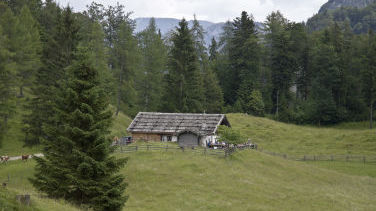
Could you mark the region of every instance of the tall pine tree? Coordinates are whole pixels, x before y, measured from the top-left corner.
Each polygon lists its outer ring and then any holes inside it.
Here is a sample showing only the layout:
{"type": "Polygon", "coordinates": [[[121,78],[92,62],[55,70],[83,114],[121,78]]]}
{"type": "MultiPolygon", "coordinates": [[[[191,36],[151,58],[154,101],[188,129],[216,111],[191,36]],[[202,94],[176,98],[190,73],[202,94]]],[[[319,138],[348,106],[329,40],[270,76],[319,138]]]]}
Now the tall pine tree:
{"type": "Polygon", "coordinates": [[[163,73],[166,69],[167,52],[167,48],[164,44],[162,38],[158,32],[156,26],[154,17],[149,21],[149,26],[143,31],[138,34],[138,37],[141,54],[142,56],[141,69],[137,78],[137,87],[140,109],[144,111],[158,111],[161,102],[163,87],[163,73]]]}
{"type": "Polygon", "coordinates": [[[172,44],[173,44],[169,53],[168,66],[168,74],[165,75],[166,84],[165,85],[163,110],[171,112],[187,112],[200,113],[204,111],[204,108],[202,103],[204,99],[204,94],[200,76],[201,76],[199,63],[192,34],[188,27],[188,22],[184,19],[179,22],[179,26],[172,36],[172,44]]]}
{"type": "Polygon", "coordinates": [[[40,66],[40,57],[41,47],[38,23],[34,19],[29,9],[25,5],[21,10],[19,17],[19,23],[17,26],[18,39],[17,40],[19,44],[16,52],[17,68],[19,90],[19,96],[23,97],[23,88],[27,86],[31,86],[32,84],[37,70],[40,66]]]}
{"type": "Polygon", "coordinates": [[[57,96],[54,106],[53,124],[45,126],[45,131],[47,138],[43,141],[44,147],[44,158],[36,158],[37,164],[35,177],[30,180],[37,189],[46,193],[51,197],[62,198],[74,203],[87,205],[95,210],[121,210],[127,198],[123,195],[127,184],[123,182],[124,177],[117,172],[126,163],[127,159],[117,159],[109,154],[112,150],[110,146],[111,141],[108,137],[112,114],[108,107],[109,98],[101,87],[98,70],[94,66],[87,50],[82,49],[76,54],[76,59],[69,68],[67,82],[57,96]]]}

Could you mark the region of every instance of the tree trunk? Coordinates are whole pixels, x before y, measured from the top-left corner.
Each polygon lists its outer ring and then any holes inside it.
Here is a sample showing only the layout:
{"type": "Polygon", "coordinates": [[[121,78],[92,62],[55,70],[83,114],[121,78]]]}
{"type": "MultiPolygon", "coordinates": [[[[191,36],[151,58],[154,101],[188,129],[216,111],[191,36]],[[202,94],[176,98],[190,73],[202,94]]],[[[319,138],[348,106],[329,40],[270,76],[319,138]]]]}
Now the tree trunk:
{"type": "Polygon", "coordinates": [[[279,113],[279,90],[277,90],[277,96],[276,109],[276,115],[278,119],[279,113]]]}
{"type": "Polygon", "coordinates": [[[371,100],[370,107],[370,129],[374,128],[373,127],[373,103],[371,100]]]}
{"type": "Polygon", "coordinates": [[[115,115],[118,116],[120,109],[121,96],[122,90],[121,88],[123,80],[122,81],[122,76],[123,68],[121,68],[120,71],[121,71],[119,75],[119,84],[118,89],[117,102],[116,111],[115,115]]]}
{"type": "Polygon", "coordinates": [[[23,92],[23,84],[22,86],[21,84],[20,89],[19,97],[24,97],[23,92]]]}

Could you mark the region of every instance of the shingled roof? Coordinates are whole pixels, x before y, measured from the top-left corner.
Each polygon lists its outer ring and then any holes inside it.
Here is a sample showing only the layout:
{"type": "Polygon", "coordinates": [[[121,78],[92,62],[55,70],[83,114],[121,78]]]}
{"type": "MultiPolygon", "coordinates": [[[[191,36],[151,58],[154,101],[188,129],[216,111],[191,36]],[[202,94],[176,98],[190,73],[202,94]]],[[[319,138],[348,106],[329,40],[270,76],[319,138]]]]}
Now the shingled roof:
{"type": "Polygon", "coordinates": [[[129,126],[127,130],[128,132],[137,133],[170,134],[177,134],[183,132],[188,131],[196,133],[200,135],[208,135],[215,134],[218,126],[221,125],[225,125],[230,126],[229,122],[224,114],[203,114],[181,113],[163,113],[143,112],[139,112],[135,118],[129,126]]]}

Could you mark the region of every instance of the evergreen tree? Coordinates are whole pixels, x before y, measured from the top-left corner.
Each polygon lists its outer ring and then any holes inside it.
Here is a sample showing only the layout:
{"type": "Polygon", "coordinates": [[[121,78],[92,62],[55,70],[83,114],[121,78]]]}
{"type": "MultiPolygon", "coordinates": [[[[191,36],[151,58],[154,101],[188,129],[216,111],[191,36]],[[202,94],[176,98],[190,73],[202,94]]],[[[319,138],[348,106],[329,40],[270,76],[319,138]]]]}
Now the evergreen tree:
{"type": "Polygon", "coordinates": [[[32,90],[33,97],[25,108],[32,111],[24,116],[24,130],[26,134],[25,139],[26,144],[31,145],[39,143],[41,138],[46,136],[43,131],[43,127],[53,123],[49,120],[53,113],[53,104],[57,92],[67,81],[65,70],[66,67],[70,65],[73,58],[73,54],[78,44],[79,40],[78,34],[79,28],[70,8],[67,8],[62,11],[56,8],[56,4],[52,3],[46,5],[44,13],[51,19],[45,23],[45,31],[43,34],[43,45],[41,61],[42,61],[42,66],[37,71],[34,85],[31,90],[32,90]],[[57,23],[56,27],[50,28],[52,23],[57,23]]]}
{"type": "Polygon", "coordinates": [[[253,90],[249,97],[249,98],[246,104],[246,112],[252,114],[256,116],[264,116],[264,111],[265,107],[263,101],[262,95],[260,91],[256,90],[253,90]]]}
{"type": "Polygon", "coordinates": [[[367,104],[369,107],[369,117],[370,127],[372,130],[373,126],[373,119],[374,113],[373,115],[374,106],[376,99],[376,37],[372,31],[370,31],[368,37],[368,44],[366,53],[366,57],[364,58],[365,62],[365,68],[363,69],[362,76],[363,81],[362,85],[363,91],[367,104]]]}
{"type": "Polygon", "coordinates": [[[314,50],[314,56],[313,60],[314,66],[314,73],[313,80],[312,91],[309,109],[308,114],[311,121],[320,125],[324,124],[337,123],[337,108],[333,92],[334,88],[336,85],[337,77],[339,70],[338,66],[336,64],[336,56],[335,48],[331,45],[330,38],[330,33],[327,29],[322,36],[319,44],[314,50]]]}
{"type": "Polygon", "coordinates": [[[291,26],[288,22],[283,16],[280,12],[274,12],[267,17],[266,27],[267,37],[269,47],[272,90],[272,98],[274,107],[273,111],[278,119],[285,121],[290,120],[290,111],[289,104],[291,100],[290,89],[293,84],[294,74],[294,70],[296,70],[296,65],[294,56],[291,48],[292,44],[289,31],[291,26]]]}
{"type": "MultiPolygon", "coordinates": [[[[191,30],[195,45],[195,48],[199,59],[200,67],[200,72],[202,76],[200,77],[203,89],[204,95],[204,100],[202,103],[205,112],[212,113],[218,113],[222,111],[223,103],[223,94],[219,86],[217,77],[214,73],[212,69],[212,64],[210,64],[205,43],[204,36],[206,32],[204,30],[194,15],[193,25],[191,30]]],[[[217,48],[216,46],[212,46],[212,47],[211,50],[214,51],[212,48],[217,48]]]]}
{"type": "Polygon", "coordinates": [[[190,112],[197,113],[205,111],[203,107],[204,94],[200,76],[201,76],[197,54],[191,32],[188,27],[188,22],[184,19],[179,22],[179,26],[172,36],[172,41],[173,45],[171,49],[168,61],[168,73],[165,78],[166,82],[165,86],[163,110],[173,112],[190,112]]]}
{"type": "Polygon", "coordinates": [[[213,36],[211,44],[209,48],[209,61],[213,61],[217,59],[218,51],[218,45],[216,40],[213,36]]]}
{"type": "Polygon", "coordinates": [[[76,57],[77,58],[69,68],[69,76],[66,84],[58,95],[54,108],[55,113],[53,120],[55,124],[47,125],[45,131],[49,139],[43,141],[45,146],[44,151],[45,158],[36,158],[37,164],[35,177],[31,179],[32,184],[39,190],[47,193],[50,197],[59,198],[63,198],[74,203],[87,205],[95,210],[120,210],[128,197],[123,196],[126,185],[123,181],[123,177],[116,172],[126,163],[126,159],[117,159],[109,154],[111,151],[110,144],[111,140],[106,138],[109,133],[109,129],[112,114],[108,107],[108,98],[101,87],[98,70],[95,69],[90,58],[85,50],[80,50],[76,57]]]}
{"type": "Polygon", "coordinates": [[[16,57],[17,43],[15,38],[16,34],[16,28],[18,23],[16,18],[11,10],[7,6],[0,3],[0,8],[2,11],[0,14],[0,143],[3,136],[8,128],[8,121],[15,112],[16,104],[15,97],[15,93],[14,89],[16,85],[16,71],[15,73],[16,65],[16,57]]]}
{"type": "Polygon", "coordinates": [[[16,55],[18,80],[19,88],[19,96],[23,97],[23,87],[32,85],[36,71],[40,65],[40,56],[41,46],[38,25],[38,23],[34,20],[30,11],[25,5],[21,10],[17,27],[17,31],[18,37],[17,41],[19,44],[17,48],[16,55]]]}
{"type": "Polygon", "coordinates": [[[8,48],[9,45],[8,38],[3,32],[1,25],[0,26],[0,84],[0,147],[1,145],[2,139],[6,132],[8,128],[8,124],[7,123],[9,118],[14,111],[15,107],[15,96],[13,90],[14,85],[15,87],[15,74],[13,70],[15,65],[11,59],[12,55],[8,48]]]}
{"type": "Polygon", "coordinates": [[[136,96],[136,92],[134,82],[135,74],[135,70],[137,67],[139,59],[139,54],[137,46],[137,40],[133,33],[134,28],[131,24],[127,22],[123,22],[117,32],[117,38],[114,44],[113,55],[114,63],[113,67],[117,83],[117,92],[116,113],[117,116],[119,112],[121,105],[125,105],[125,111],[130,115],[135,115],[137,112],[136,96]]]}
{"type": "Polygon", "coordinates": [[[163,71],[165,71],[166,65],[167,53],[167,49],[163,42],[161,37],[157,30],[154,17],[149,21],[149,26],[143,31],[138,34],[139,45],[142,56],[142,65],[139,74],[137,82],[137,88],[139,100],[140,108],[144,111],[157,111],[161,103],[162,94],[163,88],[163,71]]]}
{"type": "MultiPolygon", "coordinates": [[[[233,25],[233,36],[230,43],[230,52],[229,56],[231,63],[229,75],[232,85],[232,101],[236,100],[240,98],[242,102],[247,102],[247,99],[251,92],[259,87],[259,81],[260,58],[260,50],[258,42],[257,32],[255,24],[252,17],[247,14],[247,12],[243,11],[241,17],[235,18],[233,25]]],[[[244,103],[242,106],[245,107],[244,103]]]]}
{"type": "Polygon", "coordinates": [[[212,68],[208,68],[204,73],[204,82],[203,84],[204,88],[205,100],[205,106],[204,108],[206,113],[221,113],[223,109],[223,105],[224,103],[223,98],[223,94],[218,82],[217,75],[213,72],[212,68]]]}
{"type": "Polygon", "coordinates": [[[229,57],[230,51],[230,46],[231,40],[233,36],[233,24],[229,21],[227,21],[223,27],[223,32],[221,33],[218,45],[219,52],[218,52],[216,61],[212,62],[211,61],[213,70],[216,74],[218,76],[219,84],[222,90],[225,104],[230,105],[231,107],[233,101],[232,90],[232,82],[233,81],[229,80],[229,76],[228,73],[231,68],[231,61],[229,57]]]}

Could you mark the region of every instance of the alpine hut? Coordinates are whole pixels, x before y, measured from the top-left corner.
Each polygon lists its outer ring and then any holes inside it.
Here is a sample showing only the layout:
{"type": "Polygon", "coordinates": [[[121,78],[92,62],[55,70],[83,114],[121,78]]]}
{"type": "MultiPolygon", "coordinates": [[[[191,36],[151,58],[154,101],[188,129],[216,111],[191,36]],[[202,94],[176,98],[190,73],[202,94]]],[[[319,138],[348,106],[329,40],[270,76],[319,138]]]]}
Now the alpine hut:
{"type": "Polygon", "coordinates": [[[165,113],[141,112],[140,111],[129,126],[127,131],[132,134],[133,141],[140,141],[138,140],[149,141],[178,142],[180,146],[206,146],[208,142],[214,143],[217,139],[217,129],[219,125],[223,125],[231,127],[229,122],[224,114],[203,114],[181,113],[165,113]]]}

